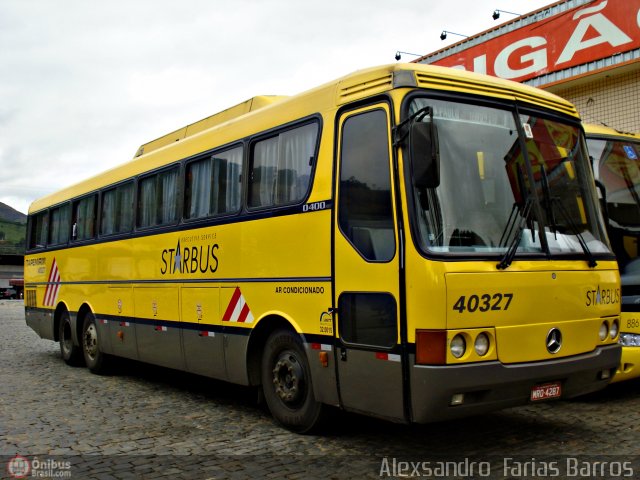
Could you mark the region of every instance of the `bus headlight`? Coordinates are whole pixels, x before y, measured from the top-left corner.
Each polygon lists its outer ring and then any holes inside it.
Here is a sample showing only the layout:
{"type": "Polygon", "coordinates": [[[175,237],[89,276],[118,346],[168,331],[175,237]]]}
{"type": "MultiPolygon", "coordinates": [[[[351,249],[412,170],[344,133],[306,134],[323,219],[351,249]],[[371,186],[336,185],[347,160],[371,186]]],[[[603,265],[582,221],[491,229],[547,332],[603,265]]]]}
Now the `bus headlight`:
{"type": "Polygon", "coordinates": [[[606,338],[609,332],[609,328],[607,323],[606,321],[601,324],[599,331],[599,337],[600,341],[604,341],[606,338]]]}
{"type": "Polygon", "coordinates": [[[612,323],[609,334],[611,339],[615,339],[618,334],[619,330],[618,320],[614,320],[612,323]]]}
{"type": "Polygon", "coordinates": [[[640,335],[631,333],[621,333],[620,335],[619,342],[622,346],[629,347],[640,347],[640,335]]]}
{"type": "Polygon", "coordinates": [[[466,350],[466,343],[464,338],[461,334],[457,334],[452,338],[450,345],[450,350],[452,354],[455,358],[461,358],[464,354],[466,350]]]}
{"type": "Polygon", "coordinates": [[[475,346],[475,351],[478,356],[485,356],[488,351],[490,343],[488,336],[484,333],[480,333],[476,338],[474,348],[475,346]]]}

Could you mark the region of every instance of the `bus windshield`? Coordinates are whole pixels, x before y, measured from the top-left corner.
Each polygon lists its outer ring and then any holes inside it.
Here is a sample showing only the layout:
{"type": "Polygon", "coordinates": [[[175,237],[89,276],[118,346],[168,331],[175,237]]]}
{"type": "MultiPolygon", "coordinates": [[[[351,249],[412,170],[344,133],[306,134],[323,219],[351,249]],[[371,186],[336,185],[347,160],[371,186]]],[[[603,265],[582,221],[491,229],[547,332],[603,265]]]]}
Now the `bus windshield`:
{"type": "Polygon", "coordinates": [[[414,98],[409,109],[409,115],[427,107],[431,109],[431,116],[421,121],[432,121],[439,152],[439,180],[436,187],[424,188],[413,182],[414,228],[420,248],[427,254],[470,255],[540,254],[551,255],[610,253],[592,187],[593,182],[578,126],[529,114],[516,114],[511,110],[424,98],[414,98]]]}
{"type": "Polygon", "coordinates": [[[609,221],[614,223],[619,228],[640,228],[640,167],[638,161],[640,157],[640,143],[629,140],[588,138],[587,142],[589,151],[594,160],[594,174],[597,180],[603,184],[606,190],[609,221]]]}

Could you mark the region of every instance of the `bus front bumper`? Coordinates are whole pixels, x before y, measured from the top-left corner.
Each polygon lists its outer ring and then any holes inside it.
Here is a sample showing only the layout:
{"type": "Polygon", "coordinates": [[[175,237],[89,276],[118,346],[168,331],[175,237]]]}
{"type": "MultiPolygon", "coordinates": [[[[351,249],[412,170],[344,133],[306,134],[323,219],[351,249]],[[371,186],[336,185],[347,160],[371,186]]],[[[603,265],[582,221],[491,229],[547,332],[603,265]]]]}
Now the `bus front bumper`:
{"type": "Polygon", "coordinates": [[[640,377],[640,346],[622,346],[622,357],[619,366],[611,383],[629,380],[640,377]]]}
{"type": "Polygon", "coordinates": [[[613,376],[620,362],[621,348],[618,344],[598,348],[590,353],[548,361],[513,364],[504,364],[495,361],[478,363],[442,366],[414,365],[411,370],[411,395],[413,422],[422,423],[451,419],[480,414],[504,408],[531,403],[532,389],[537,386],[560,381],[562,399],[570,398],[600,390],[606,386],[613,376]]]}

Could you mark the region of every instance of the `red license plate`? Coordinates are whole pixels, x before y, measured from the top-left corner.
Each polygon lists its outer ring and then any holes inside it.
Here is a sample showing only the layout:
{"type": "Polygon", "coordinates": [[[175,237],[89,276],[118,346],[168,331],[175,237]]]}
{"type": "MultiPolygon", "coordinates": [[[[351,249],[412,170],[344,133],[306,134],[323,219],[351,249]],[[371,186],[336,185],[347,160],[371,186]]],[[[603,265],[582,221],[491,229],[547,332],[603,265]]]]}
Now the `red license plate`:
{"type": "Polygon", "coordinates": [[[561,398],[561,382],[556,382],[548,383],[541,385],[532,386],[530,400],[532,401],[538,401],[556,398],[561,398]]]}

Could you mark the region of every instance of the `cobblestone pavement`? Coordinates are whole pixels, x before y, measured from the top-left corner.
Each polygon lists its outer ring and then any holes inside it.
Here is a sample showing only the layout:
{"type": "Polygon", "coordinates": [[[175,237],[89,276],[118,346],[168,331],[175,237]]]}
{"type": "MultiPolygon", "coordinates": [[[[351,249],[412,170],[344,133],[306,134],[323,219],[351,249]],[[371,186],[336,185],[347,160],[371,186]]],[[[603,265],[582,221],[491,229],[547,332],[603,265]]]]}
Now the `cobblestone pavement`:
{"type": "Polygon", "coordinates": [[[640,479],[640,381],[612,385],[604,391],[581,399],[531,405],[458,421],[418,426],[397,425],[360,416],[341,414],[323,436],[299,436],[276,426],[251,389],[132,362],[122,362],[111,376],[95,376],[86,369],[66,366],[60,358],[58,344],[39,338],[24,322],[23,301],[0,301],[0,476],[12,478],[7,467],[17,454],[26,457],[34,471],[56,478],[93,478],[104,480],[119,478],[199,478],[212,479],[277,478],[296,479],[319,478],[397,478],[405,476],[434,475],[483,478],[490,468],[491,478],[533,478],[532,473],[548,478],[558,468],[560,478],[577,474],[578,478],[622,478],[629,473],[640,479]],[[596,464],[594,458],[603,455],[601,463],[596,464]]]}

